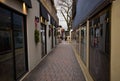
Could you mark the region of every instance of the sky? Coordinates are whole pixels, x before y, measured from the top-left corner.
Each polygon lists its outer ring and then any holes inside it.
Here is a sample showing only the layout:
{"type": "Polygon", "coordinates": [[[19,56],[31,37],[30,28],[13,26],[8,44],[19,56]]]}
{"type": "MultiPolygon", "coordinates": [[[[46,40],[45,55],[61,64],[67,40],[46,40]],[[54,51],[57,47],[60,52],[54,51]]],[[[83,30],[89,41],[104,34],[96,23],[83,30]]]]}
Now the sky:
{"type": "Polygon", "coordinates": [[[61,25],[66,31],[67,29],[67,25],[65,20],[60,11],[61,7],[58,5],[58,1],[60,0],[54,0],[57,11],[57,13],[59,20],[59,25],[61,25]]]}

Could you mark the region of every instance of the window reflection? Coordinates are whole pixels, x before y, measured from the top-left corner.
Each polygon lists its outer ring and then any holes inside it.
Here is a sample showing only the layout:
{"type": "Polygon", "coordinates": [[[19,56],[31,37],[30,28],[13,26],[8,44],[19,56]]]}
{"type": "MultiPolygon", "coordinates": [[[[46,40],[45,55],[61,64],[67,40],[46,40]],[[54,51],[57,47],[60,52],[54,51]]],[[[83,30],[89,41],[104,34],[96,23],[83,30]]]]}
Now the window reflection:
{"type": "Polygon", "coordinates": [[[11,22],[11,12],[0,7],[0,54],[9,50],[11,50],[11,32],[10,28],[11,22]]]}
{"type": "Polygon", "coordinates": [[[13,14],[13,18],[14,22],[13,20],[14,28],[14,30],[22,30],[23,22],[23,17],[17,14],[13,14]]]}
{"type": "Polygon", "coordinates": [[[14,75],[13,71],[14,73],[13,64],[13,52],[11,51],[12,49],[12,44],[11,46],[12,42],[11,38],[12,40],[11,29],[11,12],[7,10],[0,7],[0,81],[13,81],[14,79],[13,73],[14,75]]]}
{"type": "Polygon", "coordinates": [[[0,53],[5,52],[11,50],[11,36],[9,35],[11,35],[10,31],[0,31],[0,53]]]}
{"type": "Polygon", "coordinates": [[[24,33],[22,29],[23,29],[23,17],[17,14],[13,14],[13,18],[14,30],[14,38],[15,44],[15,48],[22,48],[23,46],[23,33],[24,33]]]}
{"type": "Polygon", "coordinates": [[[22,48],[23,46],[23,36],[22,32],[15,31],[14,34],[15,44],[15,48],[22,48]]]}
{"type": "Polygon", "coordinates": [[[7,28],[11,27],[11,13],[8,11],[0,7],[0,29],[9,29],[7,28]]]}
{"type": "MultiPolygon", "coordinates": [[[[106,40],[111,38],[109,38],[110,32],[109,34],[110,30],[109,28],[111,27],[109,25],[107,26],[106,15],[108,13],[104,12],[106,13],[101,12],[101,15],[97,15],[95,18],[91,19],[91,22],[95,23],[93,24],[92,25],[90,29],[91,30],[93,30],[93,32],[90,32],[89,37],[90,35],[90,51],[89,49],[90,53],[90,67],[89,65],[91,75],[95,78],[95,81],[109,81],[109,72],[110,70],[109,71],[110,62],[109,64],[110,60],[109,52],[110,51],[106,52],[106,47],[105,47],[107,43],[109,45],[110,44],[109,40],[106,40]],[[96,19],[98,19],[98,22],[96,22],[96,19]]],[[[109,50],[109,47],[111,46],[107,47],[107,50],[109,50]]]]}
{"type": "Polygon", "coordinates": [[[18,78],[26,72],[26,68],[25,55],[25,48],[24,44],[25,46],[24,41],[24,29],[23,31],[24,27],[23,22],[24,22],[23,18],[24,17],[18,14],[14,13],[13,16],[13,22],[14,26],[13,24],[14,32],[14,39],[15,43],[14,41],[15,51],[15,56],[16,70],[16,74],[17,78],[18,78]]]}
{"type": "Polygon", "coordinates": [[[87,28],[86,24],[82,26],[81,33],[81,47],[80,52],[81,58],[86,66],[86,59],[87,55],[86,54],[86,45],[87,47],[86,42],[87,42],[86,39],[87,41],[86,37],[87,39],[87,34],[86,30],[87,28]]]}
{"type": "Polygon", "coordinates": [[[13,81],[21,77],[21,75],[22,75],[27,71],[26,62],[25,43],[24,40],[24,19],[23,15],[19,14],[20,13],[15,13],[4,8],[1,8],[0,6],[0,81],[13,81]],[[15,56],[15,58],[12,57],[15,56]]]}

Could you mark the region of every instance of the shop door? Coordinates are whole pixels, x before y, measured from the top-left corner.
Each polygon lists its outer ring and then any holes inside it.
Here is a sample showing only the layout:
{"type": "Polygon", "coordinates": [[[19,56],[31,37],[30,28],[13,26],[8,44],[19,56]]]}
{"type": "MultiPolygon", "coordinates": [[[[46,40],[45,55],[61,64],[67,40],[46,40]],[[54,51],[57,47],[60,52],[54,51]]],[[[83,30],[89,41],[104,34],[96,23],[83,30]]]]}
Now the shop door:
{"type": "Polygon", "coordinates": [[[24,17],[18,14],[14,13],[13,14],[13,33],[14,43],[14,47],[15,61],[15,65],[16,79],[17,79],[27,71],[27,69],[26,64],[27,66],[26,62],[26,58],[25,47],[25,43],[24,30],[25,26],[24,28],[24,17]]]}
{"type": "Polygon", "coordinates": [[[23,15],[16,13],[13,12],[13,11],[6,9],[8,8],[0,7],[0,81],[14,81],[18,80],[21,76],[27,72],[27,68],[26,53],[24,35],[25,37],[24,32],[24,19],[23,15]]]}
{"type": "Polygon", "coordinates": [[[5,9],[1,7],[0,8],[0,81],[13,81],[14,79],[14,68],[13,57],[13,53],[12,38],[12,32],[11,21],[12,23],[11,17],[11,13],[10,11],[5,9]]]}
{"type": "Polygon", "coordinates": [[[42,50],[41,48],[42,52],[42,57],[44,57],[47,53],[47,44],[46,31],[46,25],[42,24],[41,31],[41,42],[42,46],[41,44],[42,48],[41,46],[42,50]]]}

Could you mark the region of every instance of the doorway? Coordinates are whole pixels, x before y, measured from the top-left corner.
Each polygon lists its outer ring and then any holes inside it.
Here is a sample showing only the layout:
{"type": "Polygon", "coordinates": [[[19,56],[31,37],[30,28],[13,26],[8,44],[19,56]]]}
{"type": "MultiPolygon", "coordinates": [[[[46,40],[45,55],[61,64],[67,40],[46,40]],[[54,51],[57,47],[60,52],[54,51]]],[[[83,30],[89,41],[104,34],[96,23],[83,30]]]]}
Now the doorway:
{"type": "Polygon", "coordinates": [[[26,42],[25,35],[26,35],[25,32],[26,28],[25,30],[25,16],[17,12],[13,11],[7,7],[3,5],[0,4],[0,80],[3,81],[15,81],[17,80],[28,71],[27,60],[26,42]]]}
{"type": "Polygon", "coordinates": [[[45,24],[41,24],[41,42],[42,46],[41,44],[42,48],[41,46],[42,50],[41,48],[42,52],[42,57],[44,57],[47,53],[47,38],[46,34],[47,36],[46,31],[46,25],[45,24]]]}

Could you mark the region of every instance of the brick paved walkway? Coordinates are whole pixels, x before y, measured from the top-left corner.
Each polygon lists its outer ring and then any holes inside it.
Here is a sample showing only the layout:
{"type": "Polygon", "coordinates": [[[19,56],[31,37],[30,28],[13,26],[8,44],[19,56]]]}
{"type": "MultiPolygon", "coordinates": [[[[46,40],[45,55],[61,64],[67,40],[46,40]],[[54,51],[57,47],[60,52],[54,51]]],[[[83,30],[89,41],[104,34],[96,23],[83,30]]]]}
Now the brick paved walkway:
{"type": "Polygon", "coordinates": [[[74,53],[72,49],[71,45],[63,41],[63,42],[56,47],[41,63],[22,81],[85,81],[85,79],[82,72],[76,59],[74,55],[74,53]]]}

